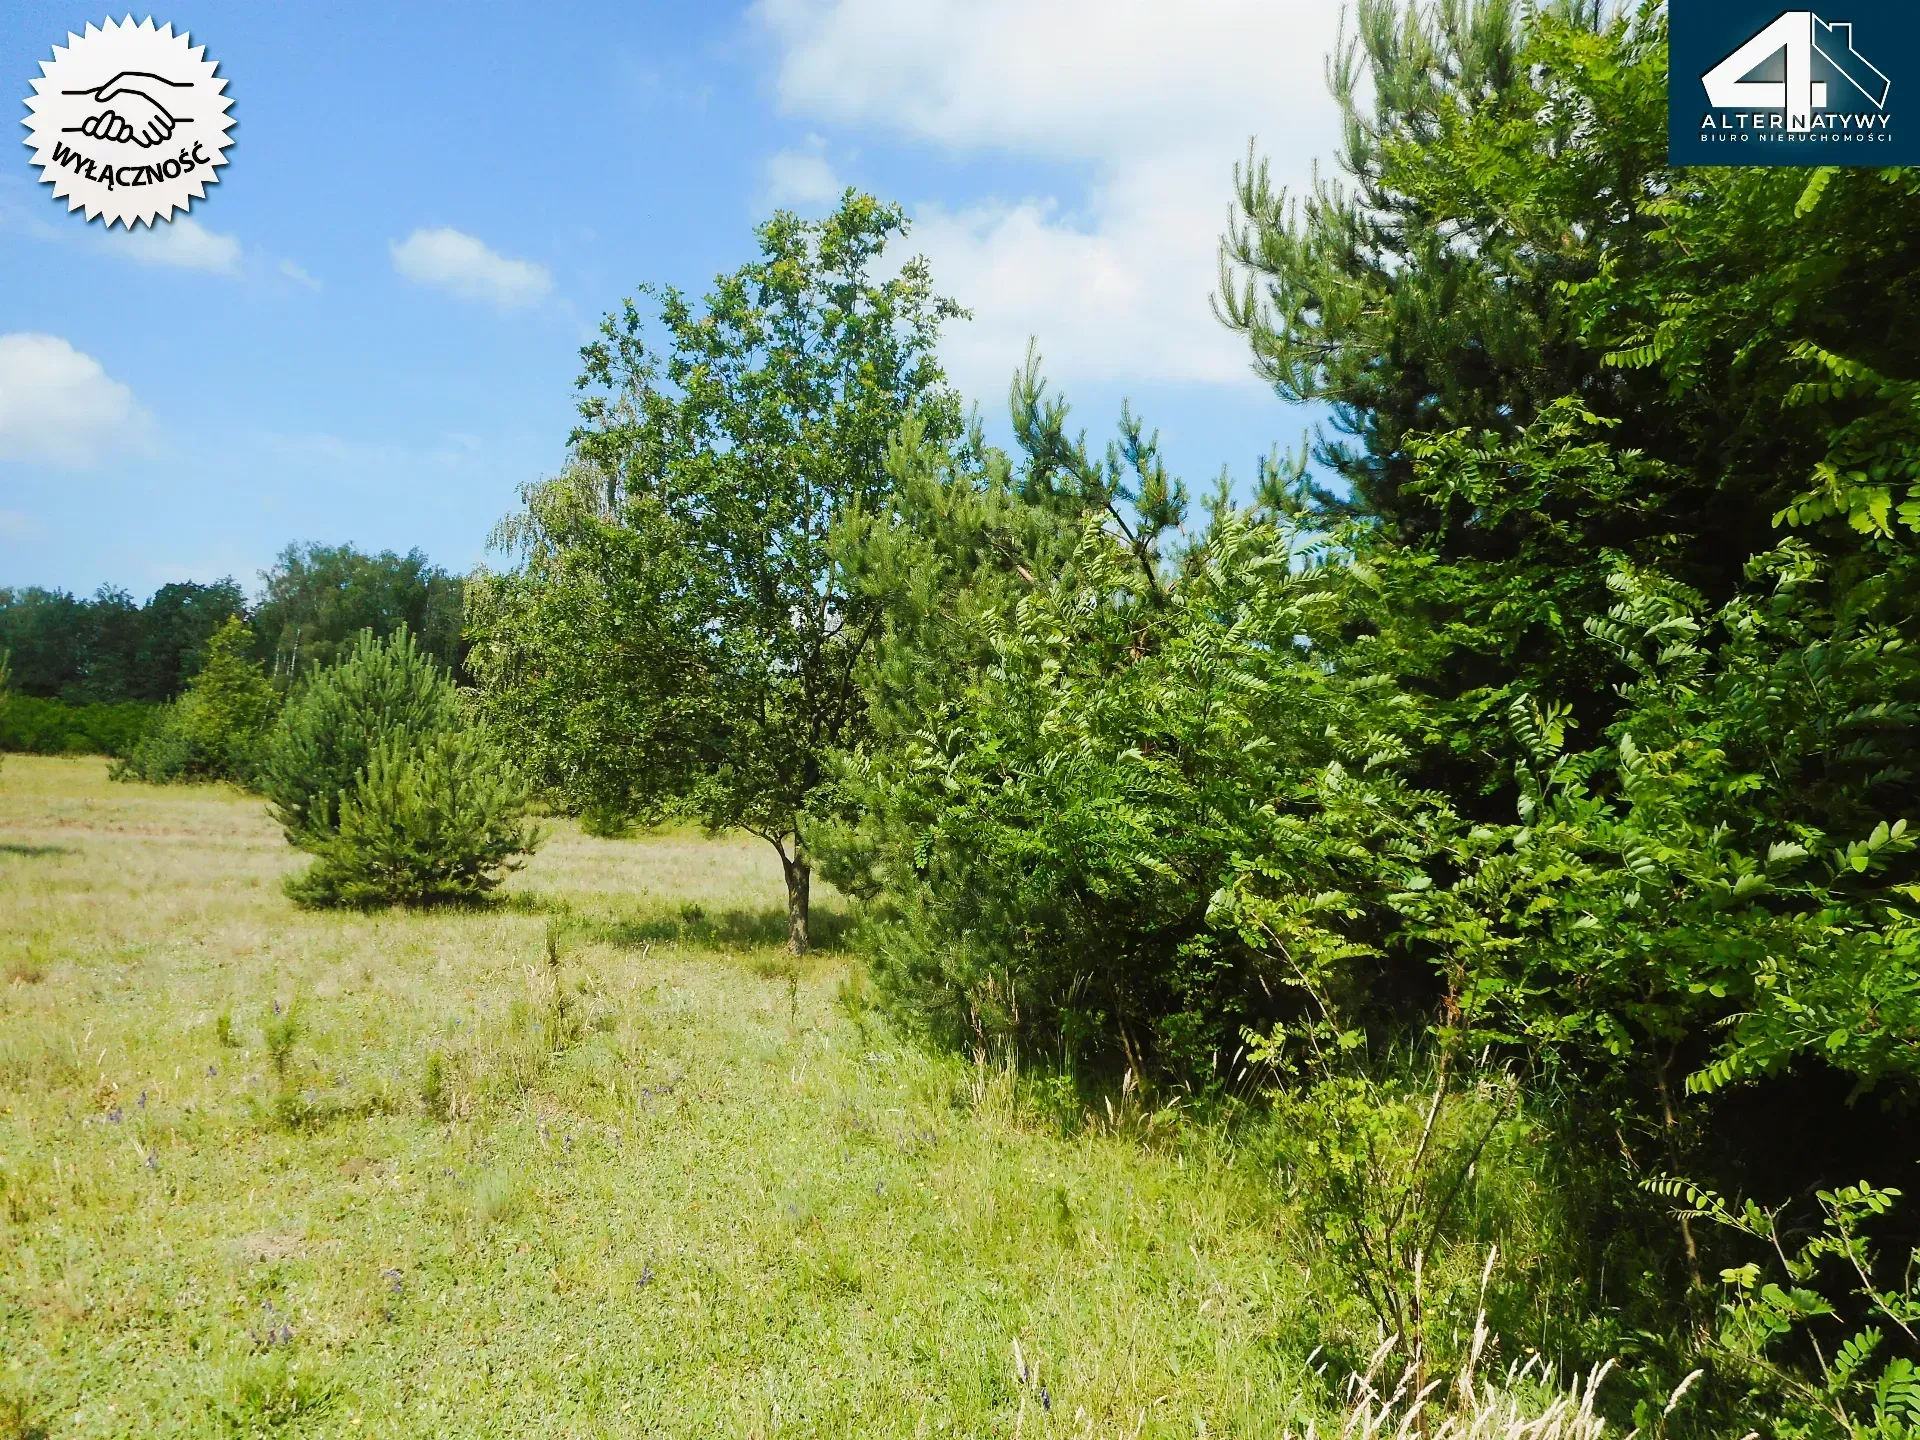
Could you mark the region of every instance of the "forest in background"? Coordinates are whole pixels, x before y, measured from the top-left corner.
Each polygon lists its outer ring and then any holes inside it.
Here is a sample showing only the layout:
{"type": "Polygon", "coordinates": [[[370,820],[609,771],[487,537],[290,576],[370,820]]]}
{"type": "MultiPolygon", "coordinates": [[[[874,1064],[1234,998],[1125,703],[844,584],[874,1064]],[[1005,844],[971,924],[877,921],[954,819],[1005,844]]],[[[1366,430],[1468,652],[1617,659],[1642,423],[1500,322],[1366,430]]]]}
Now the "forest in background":
{"type": "Polygon", "coordinates": [[[420,552],[363,554],[351,546],[310,543],[288,546],[263,574],[257,601],[231,577],[209,583],[174,582],[161,586],[142,604],[126,590],[105,585],[89,598],[37,587],[0,588],[0,652],[10,657],[11,696],[0,704],[0,751],[124,755],[140,739],[156,707],[177,699],[202,668],[208,642],[228,619],[239,616],[247,627],[246,652],[284,689],[301,670],[336,660],[362,628],[384,637],[404,625],[427,652],[460,674],[464,655],[461,614],[462,578],[434,565],[420,552]]]}

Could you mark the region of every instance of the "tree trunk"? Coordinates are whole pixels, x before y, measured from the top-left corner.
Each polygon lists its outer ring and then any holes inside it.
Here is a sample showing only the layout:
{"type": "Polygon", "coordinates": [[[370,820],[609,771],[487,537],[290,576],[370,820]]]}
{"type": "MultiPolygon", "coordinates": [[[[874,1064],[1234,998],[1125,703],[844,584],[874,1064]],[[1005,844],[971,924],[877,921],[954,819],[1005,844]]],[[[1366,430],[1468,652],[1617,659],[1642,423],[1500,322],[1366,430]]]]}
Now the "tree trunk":
{"type": "Polygon", "coordinates": [[[790,858],[783,847],[781,857],[786,883],[789,933],[788,948],[795,955],[806,954],[810,947],[809,922],[810,894],[810,865],[800,857],[796,846],[796,853],[790,858]]]}
{"type": "MultiPolygon", "coordinates": [[[[1679,1173],[1681,1165],[1677,1135],[1679,1126],[1670,1098],[1667,1075],[1678,1047],[1676,1043],[1665,1060],[1659,1062],[1654,1071],[1663,1117],[1670,1175],[1679,1173]]],[[[1683,1239],[1685,1256],[1691,1288],[1696,1293],[1703,1289],[1703,1280],[1696,1243],[1688,1217],[1683,1211],[1677,1217],[1683,1239]]]]}

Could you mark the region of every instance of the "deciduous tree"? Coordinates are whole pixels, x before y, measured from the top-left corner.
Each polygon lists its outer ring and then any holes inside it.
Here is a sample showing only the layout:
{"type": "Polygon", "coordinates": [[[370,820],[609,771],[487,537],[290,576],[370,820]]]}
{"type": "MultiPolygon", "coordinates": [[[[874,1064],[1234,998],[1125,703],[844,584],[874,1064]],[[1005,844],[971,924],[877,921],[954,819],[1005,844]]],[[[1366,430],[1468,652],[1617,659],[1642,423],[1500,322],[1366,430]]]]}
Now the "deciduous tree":
{"type": "Polygon", "coordinates": [[[943,441],[959,433],[960,408],[934,353],[939,328],[960,310],[935,294],[923,260],[895,264],[885,252],[908,228],[901,210],[850,191],[833,214],[813,222],[783,211],[757,229],[759,254],[697,301],[670,287],[643,289],[652,317],[633,300],[605,319],[600,338],[583,350],[580,415],[567,472],[526,492],[526,509],[502,531],[524,561],[518,570],[485,578],[471,592],[475,658],[492,713],[526,740],[541,778],[583,810],[600,817],[657,815],[677,806],[712,827],[742,827],[777,849],[786,878],[790,947],[806,949],[812,865],[800,819],[825,781],[829,755],[859,733],[865,705],[853,675],[881,620],[876,602],[842,583],[828,545],[836,517],[877,503],[891,482],[884,462],[889,438],[909,418],[943,441]]]}

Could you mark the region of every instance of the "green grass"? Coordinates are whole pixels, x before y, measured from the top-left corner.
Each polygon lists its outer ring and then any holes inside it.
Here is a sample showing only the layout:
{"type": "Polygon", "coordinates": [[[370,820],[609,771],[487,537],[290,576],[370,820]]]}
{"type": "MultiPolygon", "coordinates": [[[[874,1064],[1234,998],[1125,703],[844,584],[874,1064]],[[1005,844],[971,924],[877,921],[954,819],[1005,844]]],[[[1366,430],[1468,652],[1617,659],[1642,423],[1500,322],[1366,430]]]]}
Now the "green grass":
{"type": "MultiPolygon", "coordinates": [[[[1317,1303],[1293,1217],[1216,1131],[1186,1126],[1154,1145],[1095,1126],[1073,1135],[1020,1102],[1009,1075],[900,1041],[860,1007],[846,956],[826,947],[794,966],[783,956],[778,862],[762,842],[679,834],[595,841],[563,821],[501,905],[480,911],[340,916],[296,912],[278,882],[297,863],[255,800],[221,788],[107,785],[101,761],[8,757],[0,786],[0,1436],[176,1435],[1277,1435],[1298,1422],[1317,1303]]],[[[838,900],[826,895],[820,932],[837,933],[838,900]]]]}

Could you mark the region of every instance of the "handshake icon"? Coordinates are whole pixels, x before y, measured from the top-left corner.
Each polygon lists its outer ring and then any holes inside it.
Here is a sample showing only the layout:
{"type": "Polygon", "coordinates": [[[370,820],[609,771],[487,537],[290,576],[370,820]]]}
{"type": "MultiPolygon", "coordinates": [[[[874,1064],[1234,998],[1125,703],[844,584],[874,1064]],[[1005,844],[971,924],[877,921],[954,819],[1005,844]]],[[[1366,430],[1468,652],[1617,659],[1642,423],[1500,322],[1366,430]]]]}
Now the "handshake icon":
{"type": "Polygon", "coordinates": [[[101,141],[130,142],[144,149],[167,142],[179,124],[189,123],[187,118],[173,116],[160,99],[169,89],[191,91],[191,82],[175,82],[149,72],[123,72],[93,89],[63,91],[67,94],[88,96],[102,107],[76,126],[65,127],[66,132],[83,134],[101,141]]]}

